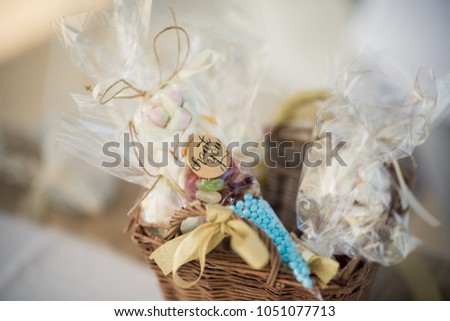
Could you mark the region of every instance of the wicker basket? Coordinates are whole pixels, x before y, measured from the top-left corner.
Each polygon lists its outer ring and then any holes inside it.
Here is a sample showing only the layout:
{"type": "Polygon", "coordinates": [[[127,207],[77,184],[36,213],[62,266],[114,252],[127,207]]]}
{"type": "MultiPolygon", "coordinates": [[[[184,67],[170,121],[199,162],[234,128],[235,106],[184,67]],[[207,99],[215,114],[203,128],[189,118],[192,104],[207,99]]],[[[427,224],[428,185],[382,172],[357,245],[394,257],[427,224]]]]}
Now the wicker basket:
{"type": "MultiPolygon", "coordinates": [[[[264,232],[260,230],[246,219],[246,223],[256,230],[269,249],[270,259],[268,266],[261,270],[255,270],[251,268],[236,254],[229,249],[227,242],[223,242],[220,246],[209,253],[206,258],[206,266],[202,278],[193,286],[187,289],[178,288],[173,282],[171,275],[165,277],[154,261],[149,260],[150,265],[157,275],[166,300],[314,300],[318,299],[296,281],[291,271],[280,264],[280,258],[274,245],[264,232]]],[[[319,286],[322,297],[326,300],[358,300],[362,299],[377,268],[375,264],[370,264],[360,259],[354,259],[349,262],[344,259],[341,263],[342,268],[337,276],[327,287],[313,276],[319,286]]],[[[192,216],[202,216],[205,210],[201,204],[197,203],[175,213],[165,236],[154,235],[155,228],[141,224],[139,210],[135,215],[133,239],[140,246],[147,258],[157,248],[167,241],[179,235],[181,222],[186,218],[192,216]]],[[[198,261],[191,261],[183,266],[178,272],[180,276],[187,280],[196,278],[200,269],[198,261]]]]}

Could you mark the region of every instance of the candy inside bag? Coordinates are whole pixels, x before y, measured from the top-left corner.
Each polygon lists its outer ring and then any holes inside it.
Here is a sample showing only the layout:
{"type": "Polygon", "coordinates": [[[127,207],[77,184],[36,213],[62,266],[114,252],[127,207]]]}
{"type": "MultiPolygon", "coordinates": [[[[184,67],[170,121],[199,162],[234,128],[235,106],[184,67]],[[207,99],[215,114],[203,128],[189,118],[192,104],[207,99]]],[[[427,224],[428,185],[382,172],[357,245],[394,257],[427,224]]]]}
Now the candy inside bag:
{"type": "MultiPolygon", "coordinates": [[[[255,0],[246,4],[247,16],[225,15],[223,27],[205,28],[200,20],[180,28],[176,21],[188,17],[190,13],[166,11],[172,15],[165,22],[172,20],[174,25],[159,26],[157,19],[150,19],[153,1],[141,0],[133,2],[114,0],[111,10],[63,18],[55,23],[55,28],[73,63],[84,72],[96,80],[97,84],[86,87],[92,92],[72,94],[79,107],[79,116],[62,115],[59,137],[64,147],[90,163],[119,177],[150,189],[158,180],[167,187],[164,193],[149,192],[145,204],[172,203],[176,200],[177,205],[185,205],[193,198],[185,190],[186,170],[180,164],[183,156],[178,153],[177,142],[187,142],[191,135],[208,133],[225,141],[235,140],[242,133],[253,93],[259,80],[264,65],[265,45],[259,26],[255,0]],[[231,120],[237,111],[242,115],[239,122],[231,120]],[[166,191],[169,186],[176,198],[166,191]],[[235,77],[240,74],[239,83],[235,77]]],[[[153,218],[146,214],[145,221],[150,224],[167,223],[172,211],[164,211],[153,218]]],[[[211,13],[223,15],[221,1],[210,2],[211,13]]]]}
{"type": "MultiPolygon", "coordinates": [[[[324,256],[343,254],[352,257],[359,255],[371,261],[387,265],[398,263],[419,244],[418,240],[409,234],[408,227],[409,220],[408,205],[432,226],[439,223],[416,200],[406,185],[398,160],[412,155],[414,148],[426,140],[437,100],[437,87],[432,70],[424,68],[419,70],[412,90],[396,70],[372,52],[365,51],[357,60],[346,68],[338,77],[335,90],[329,99],[320,105],[316,129],[319,148],[310,148],[308,158],[316,161],[310,167],[304,165],[297,200],[298,226],[303,233],[303,238],[308,245],[324,256]],[[401,208],[393,208],[393,194],[401,197],[401,208]]],[[[442,112],[443,106],[438,104],[438,109],[442,112]]],[[[448,89],[441,94],[448,95],[448,89]]]]}

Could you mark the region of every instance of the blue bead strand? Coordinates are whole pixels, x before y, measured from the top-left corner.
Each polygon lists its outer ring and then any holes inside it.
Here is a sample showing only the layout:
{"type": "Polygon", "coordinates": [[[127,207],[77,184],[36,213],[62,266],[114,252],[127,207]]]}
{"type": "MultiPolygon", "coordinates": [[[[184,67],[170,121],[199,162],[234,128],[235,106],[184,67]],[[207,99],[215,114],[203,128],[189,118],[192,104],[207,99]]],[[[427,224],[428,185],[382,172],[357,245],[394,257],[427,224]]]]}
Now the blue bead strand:
{"type": "Polygon", "coordinates": [[[271,207],[268,202],[260,198],[255,197],[250,194],[244,194],[244,201],[239,201],[234,205],[228,206],[239,216],[247,219],[264,231],[271,239],[278,250],[282,261],[284,263],[292,270],[296,280],[303,284],[307,288],[311,288],[313,283],[310,277],[310,271],[306,263],[300,254],[296,250],[296,246],[289,234],[280,221],[271,207]]]}

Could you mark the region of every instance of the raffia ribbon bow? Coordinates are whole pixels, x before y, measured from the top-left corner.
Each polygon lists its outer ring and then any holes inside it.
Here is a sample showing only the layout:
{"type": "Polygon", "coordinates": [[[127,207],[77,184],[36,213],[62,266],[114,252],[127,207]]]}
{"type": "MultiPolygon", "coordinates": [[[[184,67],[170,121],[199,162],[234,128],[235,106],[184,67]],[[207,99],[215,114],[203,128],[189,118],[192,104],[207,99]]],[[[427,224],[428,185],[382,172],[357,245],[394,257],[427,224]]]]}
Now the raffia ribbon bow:
{"type": "Polygon", "coordinates": [[[204,271],[205,267],[206,255],[216,247],[225,237],[230,236],[231,246],[236,253],[240,255],[245,262],[255,269],[261,269],[269,262],[269,252],[255,230],[248,225],[234,214],[232,210],[223,206],[215,204],[206,206],[206,210],[207,222],[201,225],[194,230],[186,234],[180,236],[162,245],[158,248],[150,255],[150,259],[154,260],[161,270],[166,276],[172,272],[174,283],[181,288],[189,288],[199,281],[204,271]],[[196,280],[189,282],[180,277],[177,272],[181,266],[197,258],[200,263],[200,274],[196,280]]]}

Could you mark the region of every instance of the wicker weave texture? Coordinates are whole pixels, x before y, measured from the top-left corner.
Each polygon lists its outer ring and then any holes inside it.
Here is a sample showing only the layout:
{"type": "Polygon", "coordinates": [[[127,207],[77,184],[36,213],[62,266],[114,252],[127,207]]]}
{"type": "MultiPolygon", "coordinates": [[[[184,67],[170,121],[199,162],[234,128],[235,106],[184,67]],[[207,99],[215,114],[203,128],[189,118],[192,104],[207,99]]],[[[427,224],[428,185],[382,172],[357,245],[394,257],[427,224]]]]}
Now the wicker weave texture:
{"type": "MultiPolygon", "coordinates": [[[[238,256],[234,253],[223,248],[213,250],[206,256],[206,267],[201,280],[189,289],[178,288],[173,282],[171,275],[165,277],[152,260],[149,260],[150,265],[157,275],[166,299],[171,300],[299,300],[316,300],[317,298],[295,280],[291,271],[272,258],[276,250],[271,251],[271,263],[262,270],[253,270],[238,256]],[[273,283],[269,282],[275,266],[276,274],[273,283]]],[[[317,280],[323,300],[362,300],[378,266],[356,258],[346,264],[335,279],[326,287],[317,280]]],[[[152,227],[141,225],[138,217],[134,226],[133,239],[140,246],[147,258],[157,248],[167,240],[162,237],[155,236],[152,231],[152,227]]],[[[180,276],[188,280],[196,278],[200,269],[198,261],[193,261],[184,265],[179,271],[180,276]]]]}

